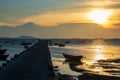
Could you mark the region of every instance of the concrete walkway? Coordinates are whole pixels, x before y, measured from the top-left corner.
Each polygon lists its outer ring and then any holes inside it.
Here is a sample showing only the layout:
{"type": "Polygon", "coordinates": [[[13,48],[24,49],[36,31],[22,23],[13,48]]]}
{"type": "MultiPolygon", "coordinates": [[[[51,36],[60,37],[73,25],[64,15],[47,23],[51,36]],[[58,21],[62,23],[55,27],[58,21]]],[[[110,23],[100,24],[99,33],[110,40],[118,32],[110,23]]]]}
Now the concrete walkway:
{"type": "Polygon", "coordinates": [[[0,80],[53,80],[52,77],[49,76],[49,75],[51,71],[47,68],[52,67],[51,60],[49,55],[50,55],[48,47],[46,41],[40,41],[31,48],[30,48],[26,51],[22,53],[19,57],[10,63],[1,70],[0,71],[0,80]]]}

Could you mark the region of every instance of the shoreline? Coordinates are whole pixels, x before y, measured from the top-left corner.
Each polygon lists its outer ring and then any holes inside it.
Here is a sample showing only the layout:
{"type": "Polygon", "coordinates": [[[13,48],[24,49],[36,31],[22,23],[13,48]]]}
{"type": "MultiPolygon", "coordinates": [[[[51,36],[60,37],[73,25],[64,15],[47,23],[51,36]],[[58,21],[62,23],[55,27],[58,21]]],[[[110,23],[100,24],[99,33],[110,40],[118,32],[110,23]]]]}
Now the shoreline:
{"type": "Polygon", "coordinates": [[[57,73],[57,76],[58,80],[120,80],[120,77],[110,76],[101,75],[89,73],[85,73],[82,75],[76,76],[65,74],[57,73]]]}

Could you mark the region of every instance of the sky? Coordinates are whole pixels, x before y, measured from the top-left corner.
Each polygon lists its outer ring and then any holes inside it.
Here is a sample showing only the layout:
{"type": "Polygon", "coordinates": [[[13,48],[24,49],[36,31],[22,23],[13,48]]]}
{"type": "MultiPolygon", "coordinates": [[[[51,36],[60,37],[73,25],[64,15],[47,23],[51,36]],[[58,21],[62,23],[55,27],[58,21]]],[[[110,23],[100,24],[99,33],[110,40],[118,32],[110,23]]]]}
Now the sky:
{"type": "MultiPolygon", "coordinates": [[[[113,30],[114,34],[116,30],[118,32],[116,33],[120,32],[120,1],[118,0],[0,0],[0,26],[2,26],[6,25],[15,27],[16,26],[27,23],[28,22],[32,22],[38,25],[46,27],[52,27],[58,25],[64,24],[79,23],[84,23],[88,24],[89,23],[93,23],[97,24],[101,26],[101,28],[111,30],[109,31],[113,30]],[[99,16],[100,14],[100,18],[99,16]]],[[[85,32],[86,35],[87,29],[89,32],[90,27],[85,27],[87,28],[85,32]]],[[[117,38],[120,38],[120,36],[117,36],[117,38]]],[[[96,27],[98,27],[97,25],[96,27]]],[[[110,36],[109,34],[108,36],[110,36]]],[[[71,37],[73,37],[72,35],[71,37]]],[[[93,37],[92,35],[91,37],[93,37]]],[[[69,31],[69,28],[68,29],[69,31]]]]}

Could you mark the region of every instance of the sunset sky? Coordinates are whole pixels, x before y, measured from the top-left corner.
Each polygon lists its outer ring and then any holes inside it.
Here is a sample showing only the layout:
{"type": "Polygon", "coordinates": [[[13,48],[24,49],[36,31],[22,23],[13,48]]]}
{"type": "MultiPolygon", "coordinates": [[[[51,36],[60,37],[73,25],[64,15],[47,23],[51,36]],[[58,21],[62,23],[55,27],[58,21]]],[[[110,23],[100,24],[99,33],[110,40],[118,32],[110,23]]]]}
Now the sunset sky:
{"type": "MultiPolygon", "coordinates": [[[[118,36],[111,36],[114,37],[120,38],[119,33],[120,35],[120,1],[118,0],[0,0],[0,26],[8,25],[11,26],[16,26],[27,23],[28,22],[32,22],[38,25],[46,27],[51,27],[63,24],[79,23],[85,23],[83,24],[93,23],[98,24],[101,28],[109,30],[114,33],[112,34],[114,35],[118,34],[117,35],[118,36]]],[[[86,33],[89,28],[91,27],[88,27],[85,32],[86,33]]],[[[96,27],[98,27],[97,25],[96,27]]],[[[69,28],[68,29],[69,31],[69,28]]]]}

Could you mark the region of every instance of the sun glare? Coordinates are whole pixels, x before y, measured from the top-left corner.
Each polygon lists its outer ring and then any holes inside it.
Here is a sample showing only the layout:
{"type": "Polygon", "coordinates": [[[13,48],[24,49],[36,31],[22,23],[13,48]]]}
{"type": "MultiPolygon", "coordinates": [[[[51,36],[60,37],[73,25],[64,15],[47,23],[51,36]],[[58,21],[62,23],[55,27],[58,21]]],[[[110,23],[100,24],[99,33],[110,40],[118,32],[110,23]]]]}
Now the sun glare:
{"type": "Polygon", "coordinates": [[[110,15],[110,10],[94,10],[92,11],[87,14],[88,18],[94,22],[95,23],[101,24],[105,24],[107,21],[110,15]]]}

